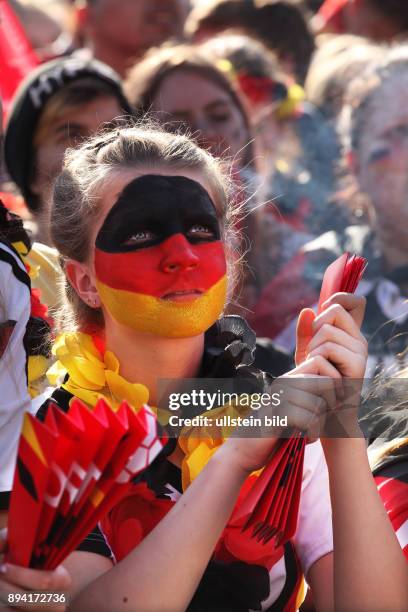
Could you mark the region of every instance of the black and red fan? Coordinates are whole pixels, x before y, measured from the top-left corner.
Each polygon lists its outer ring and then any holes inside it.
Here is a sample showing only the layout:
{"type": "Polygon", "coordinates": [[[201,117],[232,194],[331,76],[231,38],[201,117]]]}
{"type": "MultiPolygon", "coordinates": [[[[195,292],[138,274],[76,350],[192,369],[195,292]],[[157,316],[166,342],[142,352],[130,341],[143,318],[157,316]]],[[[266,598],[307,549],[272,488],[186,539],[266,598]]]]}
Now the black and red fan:
{"type": "Polygon", "coordinates": [[[152,462],[162,449],[164,441],[158,437],[156,417],[147,405],[136,412],[124,401],[115,413],[104,400],[100,400],[92,411],[76,398],[66,414],[54,404],[49,408],[44,424],[26,412],[21,435],[10,505],[8,528],[8,561],[26,567],[54,570],[78,545],[94,527],[101,518],[114,506],[128,489],[134,476],[141,472],[152,462]]]}

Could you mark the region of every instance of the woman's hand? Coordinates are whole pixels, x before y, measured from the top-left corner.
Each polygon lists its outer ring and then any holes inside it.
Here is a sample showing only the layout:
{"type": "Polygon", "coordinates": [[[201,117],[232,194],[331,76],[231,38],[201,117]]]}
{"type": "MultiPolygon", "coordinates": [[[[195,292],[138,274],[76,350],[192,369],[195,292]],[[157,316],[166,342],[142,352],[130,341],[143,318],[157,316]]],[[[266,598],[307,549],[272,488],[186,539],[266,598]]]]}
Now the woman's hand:
{"type": "Polygon", "coordinates": [[[341,376],[334,366],[324,357],[318,355],[309,359],[285,375],[276,379],[268,392],[271,397],[275,394],[279,394],[281,398],[280,406],[269,405],[254,413],[255,418],[260,418],[262,423],[266,423],[265,419],[275,417],[287,417],[287,425],[281,428],[278,424],[269,426],[263,425],[255,437],[248,437],[248,429],[244,432],[238,430],[217,450],[217,456],[230,462],[231,468],[235,465],[238,471],[249,473],[261,468],[266,464],[278,441],[283,436],[288,437],[293,429],[303,431],[310,441],[317,438],[327,414],[336,408],[337,398],[336,388],[341,380],[341,376]]]}
{"type": "MultiPolygon", "coordinates": [[[[357,409],[359,404],[362,380],[366,368],[367,352],[367,343],[360,331],[365,309],[365,298],[345,293],[337,293],[325,302],[323,312],[318,316],[310,309],[304,309],[299,318],[297,334],[296,368],[273,383],[271,394],[281,388],[284,392],[280,406],[257,414],[261,419],[268,415],[287,416],[287,426],[302,431],[311,440],[321,436],[338,437],[361,436],[357,421],[357,409]],[[356,380],[344,385],[343,377],[356,380]],[[331,418],[326,421],[328,414],[331,418]]],[[[256,439],[231,438],[223,445],[225,453],[231,453],[230,461],[235,462],[240,469],[249,472],[259,469],[266,463],[282,431],[275,426],[256,439]]],[[[332,440],[326,440],[324,447],[330,447],[332,440]]]]}
{"type": "Polygon", "coordinates": [[[363,379],[365,371],[368,351],[366,341],[360,330],[364,315],[365,307],[365,298],[346,293],[337,293],[324,303],[324,311],[318,316],[310,309],[304,309],[300,314],[297,329],[296,365],[298,365],[308,358],[320,355],[331,362],[343,377],[358,379],[363,379]]]}
{"type": "Polygon", "coordinates": [[[62,612],[67,609],[67,594],[71,585],[71,580],[69,574],[63,566],[59,566],[56,570],[52,571],[37,570],[25,568],[4,562],[4,553],[6,549],[6,530],[2,529],[0,533],[0,604],[6,606],[1,610],[31,610],[49,612],[62,612]],[[35,604],[35,595],[45,593],[53,594],[51,601],[47,600],[41,604],[41,596],[35,604]]]}
{"type": "Polygon", "coordinates": [[[325,436],[321,441],[329,464],[346,438],[362,437],[357,416],[368,353],[367,342],[360,331],[365,311],[365,298],[345,293],[337,293],[324,303],[324,311],[317,317],[311,309],[304,309],[299,316],[297,331],[296,363],[300,363],[306,358],[321,356],[328,360],[336,368],[343,378],[342,392],[338,397],[336,409],[326,427],[325,436]]]}

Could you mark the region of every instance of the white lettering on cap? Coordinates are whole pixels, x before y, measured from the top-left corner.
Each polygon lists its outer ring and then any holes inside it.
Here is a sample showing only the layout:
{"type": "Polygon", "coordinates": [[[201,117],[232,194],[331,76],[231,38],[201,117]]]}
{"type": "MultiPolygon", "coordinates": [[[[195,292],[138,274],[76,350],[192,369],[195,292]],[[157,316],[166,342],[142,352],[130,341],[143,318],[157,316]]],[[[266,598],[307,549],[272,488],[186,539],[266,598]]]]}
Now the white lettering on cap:
{"type": "Polygon", "coordinates": [[[64,75],[74,77],[80,70],[84,68],[84,63],[73,60],[72,62],[68,62],[61,66],[55,66],[55,68],[49,72],[40,76],[37,82],[29,88],[28,93],[35,108],[39,108],[43,105],[44,101],[43,97],[47,98],[54,91],[53,82],[63,87],[64,81],[64,75]]]}

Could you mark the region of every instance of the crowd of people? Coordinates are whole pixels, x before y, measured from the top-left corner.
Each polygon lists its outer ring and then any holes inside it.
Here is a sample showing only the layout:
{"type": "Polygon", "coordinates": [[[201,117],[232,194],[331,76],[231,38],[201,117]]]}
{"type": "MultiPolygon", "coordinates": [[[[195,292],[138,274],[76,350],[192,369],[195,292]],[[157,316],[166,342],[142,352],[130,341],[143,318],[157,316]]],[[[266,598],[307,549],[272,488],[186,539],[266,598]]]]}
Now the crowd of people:
{"type": "MultiPolygon", "coordinates": [[[[0,605],[27,610],[23,603],[8,604],[7,593],[48,590],[68,593],[65,610],[102,610],[246,612],[250,610],[403,612],[408,606],[408,405],[405,383],[408,373],[408,7],[402,0],[4,0],[18,22],[38,64],[22,76],[9,100],[0,67],[0,89],[4,105],[0,160],[0,519],[0,605]],[[43,421],[52,403],[65,412],[76,397],[93,409],[101,396],[116,409],[119,403],[160,405],[160,379],[248,379],[255,389],[272,394],[284,381],[289,425],[307,436],[297,533],[285,543],[250,544],[229,521],[254,473],[265,466],[279,443],[279,434],[237,437],[201,446],[198,461],[194,437],[169,440],[161,454],[57,570],[26,569],[5,562],[7,519],[21,425],[27,410],[43,421]],[[365,257],[369,263],[355,295],[335,293],[315,315],[325,269],[345,251],[365,257]],[[330,412],[341,410],[340,381],[357,383],[361,392],[347,408],[347,436],[330,435],[321,424],[330,412]]],[[[64,607],[48,603],[48,612],[64,607]]]]}

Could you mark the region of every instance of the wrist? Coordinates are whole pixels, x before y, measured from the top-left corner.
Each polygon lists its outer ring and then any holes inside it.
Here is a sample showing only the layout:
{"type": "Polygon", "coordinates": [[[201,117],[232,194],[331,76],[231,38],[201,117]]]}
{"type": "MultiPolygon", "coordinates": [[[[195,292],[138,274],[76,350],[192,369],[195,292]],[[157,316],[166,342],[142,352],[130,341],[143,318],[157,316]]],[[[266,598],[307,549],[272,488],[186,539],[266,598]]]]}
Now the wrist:
{"type": "Polygon", "coordinates": [[[245,466],[242,460],[242,455],[239,444],[235,444],[236,440],[229,438],[218,450],[213,456],[212,460],[216,461],[224,467],[227,466],[228,472],[230,474],[243,482],[250,474],[253,470],[245,466]]]}
{"type": "Polygon", "coordinates": [[[339,464],[344,461],[348,461],[353,458],[357,454],[367,456],[367,448],[366,441],[360,429],[359,431],[360,435],[359,436],[343,438],[320,438],[326,461],[329,467],[332,465],[339,464]]]}
{"type": "Polygon", "coordinates": [[[221,458],[237,476],[245,479],[252,473],[264,467],[268,462],[278,443],[281,438],[269,437],[266,439],[257,439],[235,438],[232,436],[225,442],[217,453],[221,458]]]}

